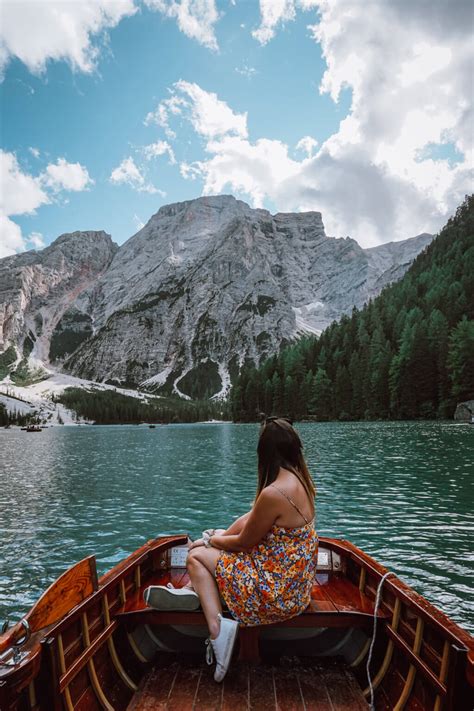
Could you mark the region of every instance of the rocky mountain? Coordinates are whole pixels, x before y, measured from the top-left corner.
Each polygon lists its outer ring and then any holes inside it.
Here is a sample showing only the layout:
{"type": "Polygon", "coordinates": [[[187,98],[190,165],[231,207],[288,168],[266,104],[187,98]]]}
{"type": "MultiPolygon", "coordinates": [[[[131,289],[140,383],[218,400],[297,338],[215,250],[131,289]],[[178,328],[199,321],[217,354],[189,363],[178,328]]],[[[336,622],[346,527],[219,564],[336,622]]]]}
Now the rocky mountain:
{"type": "Polygon", "coordinates": [[[285,343],[304,333],[320,333],[330,322],[377,295],[385,284],[401,277],[415,257],[433,238],[426,234],[407,240],[364,250],[352,238],[338,239],[326,237],[320,212],[270,214],[267,210],[254,209],[230,196],[215,196],[164,206],[119,249],[104,232],[74,233],[62,236],[42,252],[31,252],[0,260],[0,349],[14,345],[18,359],[24,355],[80,377],[196,397],[225,395],[232,378],[247,358],[256,362],[277,351],[285,343]]]}
{"type": "Polygon", "coordinates": [[[94,285],[110,264],[117,249],[110,236],[102,231],[64,233],[49,246],[40,251],[31,251],[0,259],[0,354],[10,350],[16,364],[24,358],[34,362],[39,366],[50,363],[50,350],[54,351],[58,324],[66,313],[73,313],[75,301],[81,292],[94,285]]]}

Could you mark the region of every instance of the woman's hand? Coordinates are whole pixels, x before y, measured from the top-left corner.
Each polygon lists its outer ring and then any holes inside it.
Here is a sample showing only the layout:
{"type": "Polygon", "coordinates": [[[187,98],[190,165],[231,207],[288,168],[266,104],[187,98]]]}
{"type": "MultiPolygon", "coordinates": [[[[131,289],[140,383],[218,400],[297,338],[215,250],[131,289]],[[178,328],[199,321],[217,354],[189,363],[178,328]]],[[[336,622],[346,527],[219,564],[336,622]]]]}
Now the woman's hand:
{"type": "Polygon", "coordinates": [[[188,543],[188,550],[191,550],[198,547],[205,546],[204,539],[202,538],[198,539],[195,540],[195,541],[188,543]]]}

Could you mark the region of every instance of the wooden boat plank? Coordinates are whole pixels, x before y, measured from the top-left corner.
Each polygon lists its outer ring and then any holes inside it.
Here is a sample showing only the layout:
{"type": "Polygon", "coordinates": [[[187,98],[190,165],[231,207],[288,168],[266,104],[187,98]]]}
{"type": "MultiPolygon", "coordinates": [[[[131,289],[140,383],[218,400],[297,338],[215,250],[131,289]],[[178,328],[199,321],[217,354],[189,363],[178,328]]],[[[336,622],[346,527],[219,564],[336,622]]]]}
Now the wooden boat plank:
{"type": "Polygon", "coordinates": [[[304,708],[308,711],[368,711],[368,704],[363,695],[361,689],[352,675],[342,662],[336,665],[332,664],[323,664],[319,661],[312,660],[298,670],[299,681],[304,701],[304,708]]]}
{"type": "Polygon", "coordinates": [[[247,663],[233,661],[233,662],[224,680],[222,703],[221,711],[248,711],[249,705],[249,671],[247,663]]]}
{"type": "Polygon", "coordinates": [[[110,661],[106,647],[104,645],[95,656],[93,662],[99,686],[103,695],[114,711],[125,711],[128,704],[132,697],[133,692],[127,687],[117,673],[110,661]]]}
{"type": "Polygon", "coordinates": [[[323,673],[323,677],[327,691],[331,701],[332,708],[336,711],[367,711],[368,707],[368,703],[363,696],[361,690],[353,676],[345,668],[333,668],[326,668],[323,673]]]}
{"type": "Polygon", "coordinates": [[[298,676],[297,670],[293,667],[280,666],[274,672],[275,693],[276,701],[276,707],[277,711],[300,711],[304,706],[304,702],[298,676]]]}
{"type": "Polygon", "coordinates": [[[127,708],[127,711],[167,711],[168,707],[168,700],[172,690],[179,666],[178,662],[174,662],[164,667],[156,667],[143,679],[138,691],[134,695],[130,703],[127,708]]]}
{"type": "Polygon", "coordinates": [[[313,669],[301,669],[298,673],[298,678],[304,704],[305,711],[333,711],[333,707],[329,695],[324,679],[320,675],[313,673],[313,669]]]}
{"type": "Polygon", "coordinates": [[[168,700],[168,711],[193,711],[196,696],[202,671],[193,661],[183,658],[180,662],[168,700]]]}
{"type": "Polygon", "coordinates": [[[276,707],[275,691],[273,673],[273,669],[267,665],[249,666],[249,709],[252,711],[275,711],[276,707]]]}
{"type": "Polygon", "coordinates": [[[87,687],[87,688],[75,704],[75,711],[102,711],[102,708],[98,701],[96,696],[91,687],[87,687]]]}
{"type": "MultiPolygon", "coordinates": [[[[373,615],[374,611],[374,602],[365,595],[352,583],[344,577],[337,575],[333,575],[324,589],[327,596],[332,602],[337,610],[341,612],[354,611],[362,612],[366,614],[373,615]]],[[[380,609],[378,615],[385,618],[385,615],[380,609]]]]}
{"type": "Polygon", "coordinates": [[[311,604],[314,611],[337,612],[337,609],[332,601],[328,597],[326,587],[317,584],[313,586],[311,594],[311,604]]]}
{"type": "MultiPolygon", "coordinates": [[[[197,689],[196,698],[195,696],[193,711],[220,711],[222,705],[223,685],[215,682],[213,678],[214,668],[206,664],[201,666],[201,672],[197,689]]],[[[182,711],[178,708],[169,711],[182,711]]]]}

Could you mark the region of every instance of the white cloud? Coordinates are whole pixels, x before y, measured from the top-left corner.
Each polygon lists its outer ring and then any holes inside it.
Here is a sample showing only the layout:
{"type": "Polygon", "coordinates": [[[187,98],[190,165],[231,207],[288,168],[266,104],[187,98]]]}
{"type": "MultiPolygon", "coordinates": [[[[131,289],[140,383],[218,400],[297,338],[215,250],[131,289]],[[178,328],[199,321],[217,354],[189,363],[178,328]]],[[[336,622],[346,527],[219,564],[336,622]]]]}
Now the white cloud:
{"type": "Polygon", "coordinates": [[[305,192],[308,201],[320,200],[320,207],[325,210],[330,228],[352,233],[363,230],[361,219],[365,221],[365,233],[376,239],[400,238],[424,230],[437,230],[467,192],[471,191],[472,110],[470,82],[473,55],[472,50],[470,3],[460,0],[455,7],[442,1],[413,3],[407,1],[380,0],[370,5],[370,22],[367,21],[366,8],[356,0],[320,0],[318,4],[321,15],[319,24],[310,28],[314,37],[321,45],[327,67],[319,90],[337,100],[345,87],[352,89],[352,102],[349,116],[341,122],[339,130],[325,142],[311,167],[305,168],[305,177],[314,177],[314,192],[305,192]],[[430,144],[454,144],[464,159],[456,166],[445,160],[423,159],[423,147],[430,144]],[[352,199],[343,204],[339,196],[348,181],[353,187],[352,199]]]}
{"type": "Polygon", "coordinates": [[[217,50],[218,46],[214,30],[214,26],[219,18],[219,14],[216,8],[215,0],[145,0],[145,3],[150,9],[157,10],[166,16],[177,21],[179,29],[187,36],[198,41],[201,44],[212,50],[217,50]]]}
{"type": "Polygon", "coordinates": [[[275,140],[261,139],[254,144],[244,139],[233,136],[228,136],[207,143],[206,151],[214,155],[208,160],[198,161],[190,165],[184,164],[181,168],[182,177],[201,177],[204,181],[203,194],[221,193],[228,187],[233,191],[247,195],[254,207],[263,207],[265,198],[280,197],[280,186],[286,181],[298,175],[301,165],[288,157],[288,148],[284,143],[275,140]]]}
{"type": "Polygon", "coordinates": [[[306,9],[317,6],[320,13],[320,23],[309,27],[314,39],[320,43],[327,68],[319,88],[337,103],[343,89],[351,89],[352,95],[350,110],[335,133],[326,140],[315,155],[311,137],[304,137],[296,146],[308,154],[302,161],[290,159],[286,144],[262,138],[251,143],[245,134],[205,134],[199,130],[199,122],[193,124],[197,132],[208,139],[205,149],[208,155],[198,162],[180,164],[181,175],[189,179],[202,179],[204,194],[231,188],[258,206],[269,200],[280,210],[321,210],[328,234],[353,236],[365,245],[405,238],[423,231],[436,232],[472,188],[472,128],[474,121],[471,96],[472,50],[470,4],[461,0],[454,6],[440,1],[414,3],[406,1],[380,0],[370,3],[370,21],[367,20],[367,6],[357,0],[310,0],[306,2],[262,2],[262,16],[267,12],[260,41],[267,41],[280,22],[292,19],[297,8],[306,9]],[[439,146],[458,151],[459,160],[434,160],[432,150],[439,146]]]}
{"type": "Polygon", "coordinates": [[[22,236],[21,228],[0,211],[0,258],[6,257],[22,251],[26,248],[25,242],[22,236]]]}
{"type": "Polygon", "coordinates": [[[27,242],[35,249],[41,249],[46,246],[44,240],[43,235],[38,232],[31,232],[27,238],[27,242]]]}
{"type": "Polygon", "coordinates": [[[95,182],[90,177],[86,168],[79,163],[69,163],[63,158],[58,158],[56,164],[50,163],[46,168],[41,177],[43,183],[55,192],[63,190],[74,191],[81,191],[85,190],[95,182]]]}
{"type": "Polygon", "coordinates": [[[26,249],[29,244],[38,249],[43,247],[42,236],[39,232],[33,232],[25,239],[22,235],[20,227],[10,219],[11,216],[29,214],[34,214],[37,209],[43,205],[54,202],[61,190],[73,191],[84,190],[92,182],[86,169],[78,163],[74,164],[67,163],[64,159],[58,159],[57,164],[49,164],[44,172],[36,176],[24,172],[19,164],[15,154],[0,150],[0,257],[9,255],[26,249]]]}
{"type": "Polygon", "coordinates": [[[38,207],[50,201],[49,197],[44,190],[39,177],[34,177],[22,171],[19,165],[15,154],[13,153],[0,150],[0,182],[1,186],[0,195],[0,210],[7,216],[33,213],[38,207]]]}
{"type": "Polygon", "coordinates": [[[297,9],[308,10],[317,6],[317,0],[260,0],[261,23],[259,28],[252,32],[252,36],[256,39],[263,45],[269,42],[275,35],[277,26],[284,23],[295,19],[297,9]]]}
{"type": "Polygon", "coordinates": [[[71,0],[50,0],[46,2],[19,0],[11,0],[2,3],[2,21],[0,35],[0,75],[5,69],[11,57],[17,57],[35,74],[43,71],[48,60],[64,60],[70,63],[73,69],[85,72],[93,72],[100,50],[100,41],[105,31],[117,25],[121,19],[134,14],[137,10],[133,0],[71,0]]]}
{"type": "Polygon", "coordinates": [[[314,150],[318,144],[317,140],[310,136],[305,136],[300,139],[296,145],[296,150],[300,150],[304,152],[310,158],[313,154],[314,150]]]}
{"type": "Polygon", "coordinates": [[[29,147],[29,149],[28,149],[32,155],[36,158],[39,158],[40,156],[40,152],[38,148],[34,147],[29,147]]]}
{"type": "MultiPolygon", "coordinates": [[[[173,92],[170,97],[160,102],[155,110],[155,111],[148,113],[144,120],[145,126],[154,123],[163,128],[168,138],[172,139],[176,137],[176,133],[170,128],[169,124],[170,118],[181,114],[184,107],[186,107],[188,104],[184,98],[178,96],[173,92]]],[[[170,90],[171,92],[176,91],[176,88],[170,90]]]]}
{"type": "Polygon", "coordinates": [[[163,155],[167,154],[170,164],[176,164],[176,159],[172,148],[168,142],[160,140],[154,143],[145,146],[141,149],[147,160],[163,155]]]}
{"type": "Polygon", "coordinates": [[[206,91],[197,84],[181,80],[173,85],[170,98],[163,100],[154,112],[150,112],[145,119],[145,124],[156,123],[164,129],[169,137],[175,137],[175,133],[170,127],[169,123],[173,116],[181,116],[189,120],[196,132],[202,137],[210,139],[230,134],[247,137],[247,113],[239,114],[233,112],[226,102],[219,99],[215,93],[206,91]]]}
{"type": "Polygon", "coordinates": [[[146,181],[140,170],[135,163],[132,157],[128,157],[121,162],[112,172],[109,178],[109,181],[117,185],[122,184],[128,185],[139,192],[155,193],[159,194],[163,197],[167,194],[165,193],[146,181]]]}

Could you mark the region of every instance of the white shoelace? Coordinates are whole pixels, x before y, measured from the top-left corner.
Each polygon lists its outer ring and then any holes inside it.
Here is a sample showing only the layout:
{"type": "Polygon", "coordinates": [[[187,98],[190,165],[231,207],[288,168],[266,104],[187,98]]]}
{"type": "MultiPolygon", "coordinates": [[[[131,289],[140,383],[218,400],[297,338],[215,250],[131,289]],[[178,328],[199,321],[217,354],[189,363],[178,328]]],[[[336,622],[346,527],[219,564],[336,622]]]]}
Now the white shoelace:
{"type": "Polygon", "coordinates": [[[206,661],[208,665],[212,665],[212,664],[214,660],[214,654],[211,639],[207,638],[205,642],[206,648],[206,661]]]}

